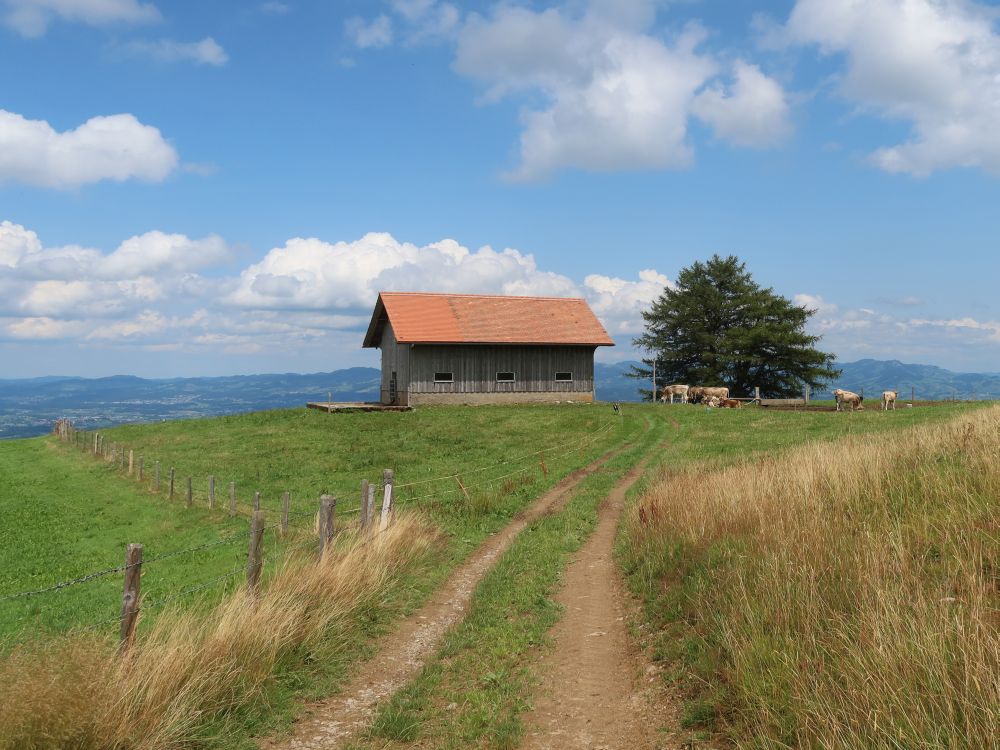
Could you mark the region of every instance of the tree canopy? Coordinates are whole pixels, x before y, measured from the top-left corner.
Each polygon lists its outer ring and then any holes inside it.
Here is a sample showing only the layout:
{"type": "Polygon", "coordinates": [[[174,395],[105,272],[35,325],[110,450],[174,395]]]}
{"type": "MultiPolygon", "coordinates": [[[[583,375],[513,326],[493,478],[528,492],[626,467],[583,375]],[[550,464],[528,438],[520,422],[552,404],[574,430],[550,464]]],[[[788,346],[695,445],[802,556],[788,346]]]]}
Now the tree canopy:
{"type": "MultiPolygon", "coordinates": [[[[643,361],[649,366],[655,358],[657,384],[679,383],[728,386],[733,395],[748,395],[758,385],[765,396],[779,398],[793,397],[801,393],[804,385],[817,389],[840,374],[834,367],[834,357],[815,348],[821,337],[806,333],[805,326],[815,311],[800,306],[755,282],[743,263],[735,256],[721,257],[717,255],[705,262],[698,261],[679,272],[675,288],[667,287],[648,311],[643,312],[645,332],[634,340],[635,345],[651,352],[651,359],[643,361]]],[[[650,380],[653,367],[633,366],[632,377],[650,380]]]]}

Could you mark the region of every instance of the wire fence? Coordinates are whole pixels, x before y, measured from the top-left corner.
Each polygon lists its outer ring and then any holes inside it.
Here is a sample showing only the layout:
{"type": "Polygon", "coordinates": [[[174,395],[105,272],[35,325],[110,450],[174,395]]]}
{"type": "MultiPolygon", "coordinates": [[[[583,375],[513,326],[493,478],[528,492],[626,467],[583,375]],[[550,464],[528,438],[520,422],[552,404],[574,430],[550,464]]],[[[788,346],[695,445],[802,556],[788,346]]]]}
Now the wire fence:
{"type": "MultiPolygon", "coordinates": [[[[291,492],[283,492],[281,508],[266,508],[261,502],[261,493],[254,492],[249,530],[240,530],[217,539],[142,558],[142,545],[129,545],[125,563],[87,572],[52,585],[1,595],[0,602],[28,599],[100,580],[116,574],[124,574],[122,614],[75,628],[81,630],[102,629],[114,623],[121,625],[123,650],[132,642],[139,611],[155,611],[191,596],[233,583],[240,575],[247,575],[247,586],[256,587],[265,566],[308,549],[321,555],[337,535],[352,528],[362,535],[353,545],[359,548],[373,543],[390,528],[398,502],[409,504],[430,498],[448,498],[459,492],[469,499],[469,491],[488,487],[536,469],[546,478],[550,472],[546,461],[554,464],[597,443],[613,429],[618,420],[613,420],[588,433],[549,447],[454,473],[396,483],[393,471],[385,470],[382,483],[362,482],[363,495],[358,506],[336,510],[336,501],[331,495],[321,495],[318,509],[293,511],[290,507],[291,492]],[[222,573],[151,600],[142,599],[139,592],[140,576],[152,565],[189,557],[240,544],[247,544],[247,558],[222,573]],[[267,557],[262,556],[263,539],[271,531],[277,542],[267,557]],[[335,518],[358,514],[357,521],[335,524],[335,518]],[[277,513],[281,520],[268,524],[263,522],[265,513],[277,513]],[[495,476],[480,476],[521,464],[525,465],[495,476]],[[427,491],[415,495],[399,491],[417,487],[427,491]],[[476,476],[475,482],[463,483],[463,477],[476,476]],[[376,498],[381,498],[381,508],[376,508],[376,498]]],[[[141,482],[150,483],[154,492],[165,490],[170,499],[178,495],[175,466],[163,473],[160,461],[154,462],[151,476],[146,470],[145,457],[122,445],[108,444],[103,434],[79,431],[67,420],[58,421],[54,431],[58,437],[141,482]]],[[[229,482],[226,507],[233,516],[241,506],[237,506],[233,482],[229,482]]],[[[209,477],[209,508],[216,508],[216,476],[209,477]]],[[[187,477],[184,483],[187,506],[193,501],[193,478],[187,477]]]]}

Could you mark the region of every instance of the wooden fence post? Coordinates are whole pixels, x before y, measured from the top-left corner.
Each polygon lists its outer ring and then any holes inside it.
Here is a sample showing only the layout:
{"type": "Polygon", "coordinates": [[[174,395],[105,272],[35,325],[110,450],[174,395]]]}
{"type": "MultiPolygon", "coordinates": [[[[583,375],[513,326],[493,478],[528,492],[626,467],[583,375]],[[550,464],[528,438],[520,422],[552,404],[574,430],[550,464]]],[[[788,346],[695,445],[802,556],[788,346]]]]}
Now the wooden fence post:
{"type": "Polygon", "coordinates": [[[376,488],[375,484],[369,484],[368,489],[368,495],[366,503],[366,510],[367,528],[374,528],[374,519],[375,497],[376,488]]]}
{"type": "Polygon", "coordinates": [[[237,512],[236,493],[235,482],[229,482],[229,516],[235,516],[237,512]]]}
{"type": "Polygon", "coordinates": [[[137,473],[137,481],[143,481],[144,465],[144,458],[141,454],[138,458],[137,473]]]}
{"type": "Polygon", "coordinates": [[[134,453],[133,449],[129,449],[128,456],[128,476],[132,476],[134,472],[134,453]]]}
{"type": "Polygon", "coordinates": [[[128,651],[134,640],[135,628],[138,619],[143,545],[139,544],[128,544],[125,559],[124,583],[120,629],[120,652],[124,653],[128,651]]]}
{"type": "Polygon", "coordinates": [[[124,446],[120,446],[118,450],[119,450],[119,454],[120,470],[124,471],[126,467],[125,451],[124,446]]]}
{"type": "Polygon", "coordinates": [[[255,512],[260,510],[261,493],[258,491],[254,493],[253,504],[253,509],[255,512]]]}
{"type": "Polygon", "coordinates": [[[361,530],[365,530],[367,528],[370,519],[369,514],[368,500],[369,488],[369,482],[366,478],[361,481],[361,495],[359,515],[359,523],[361,530]]]}
{"type": "Polygon", "coordinates": [[[262,568],[262,545],[264,530],[264,513],[256,510],[252,515],[248,555],[247,578],[247,585],[251,592],[257,592],[262,568]]]}
{"type": "MultiPolygon", "coordinates": [[[[464,498],[467,503],[471,502],[471,498],[464,484],[459,476],[456,476],[455,478],[459,488],[463,494],[464,498]]],[[[542,464],[543,471],[547,471],[544,466],[544,461],[542,464]]]]}
{"type": "Polygon", "coordinates": [[[160,489],[160,482],[161,466],[160,461],[156,460],[155,464],[154,491],[158,493],[160,489]]]}
{"type": "Polygon", "coordinates": [[[93,448],[92,453],[96,456],[98,452],[99,437],[99,433],[94,432],[93,437],[93,448]]]}
{"type": "Polygon", "coordinates": [[[193,494],[192,477],[188,476],[186,482],[186,506],[190,508],[193,504],[193,494]]]}
{"type": "Polygon", "coordinates": [[[334,536],[334,524],[336,500],[333,496],[324,494],[320,498],[319,536],[320,538],[320,556],[324,554],[331,543],[334,536]]]}
{"type": "Polygon", "coordinates": [[[215,476],[211,474],[208,478],[208,485],[209,507],[210,510],[213,510],[215,506],[215,476]]]}
{"type": "Polygon", "coordinates": [[[290,498],[290,493],[286,491],[282,496],[282,510],[280,531],[283,536],[287,533],[289,522],[290,498]]]}
{"type": "Polygon", "coordinates": [[[383,473],[383,478],[384,492],[379,531],[380,533],[385,531],[388,527],[391,521],[391,517],[394,513],[392,505],[393,497],[393,492],[394,472],[390,469],[385,469],[383,473]]]}
{"type": "Polygon", "coordinates": [[[169,472],[169,487],[168,496],[171,501],[174,497],[175,481],[175,470],[172,466],[169,472]]]}
{"type": "Polygon", "coordinates": [[[915,406],[915,386],[911,386],[911,404],[912,402],[915,406]]]}

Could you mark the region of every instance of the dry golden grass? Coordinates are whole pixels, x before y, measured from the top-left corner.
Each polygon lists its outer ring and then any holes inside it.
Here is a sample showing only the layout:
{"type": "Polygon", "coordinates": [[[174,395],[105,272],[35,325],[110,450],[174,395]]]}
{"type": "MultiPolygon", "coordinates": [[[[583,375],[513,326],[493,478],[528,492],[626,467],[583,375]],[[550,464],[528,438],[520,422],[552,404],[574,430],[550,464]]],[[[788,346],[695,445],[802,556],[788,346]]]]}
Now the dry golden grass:
{"type": "Polygon", "coordinates": [[[1000,407],[966,415],[944,425],[802,447],[775,458],[705,473],[694,469],[668,474],[628,513],[624,536],[624,559],[634,584],[659,611],[660,625],[678,645],[665,651],[683,667],[681,677],[689,698],[689,724],[709,727],[743,747],[880,748],[1000,748],[1000,407]]]}
{"type": "Polygon", "coordinates": [[[206,613],[164,613],[137,642],[128,659],[118,658],[114,641],[88,634],[69,635],[57,641],[18,648],[0,664],[0,747],[21,750],[52,748],[91,748],[156,750],[193,747],[223,726],[231,715],[267,708],[268,688],[278,671],[307,661],[315,648],[328,651],[344,643],[363,608],[377,604],[401,573],[432,554],[437,535],[423,522],[404,514],[384,533],[372,538],[345,538],[319,563],[302,555],[289,557],[257,597],[241,590],[206,613]]]}

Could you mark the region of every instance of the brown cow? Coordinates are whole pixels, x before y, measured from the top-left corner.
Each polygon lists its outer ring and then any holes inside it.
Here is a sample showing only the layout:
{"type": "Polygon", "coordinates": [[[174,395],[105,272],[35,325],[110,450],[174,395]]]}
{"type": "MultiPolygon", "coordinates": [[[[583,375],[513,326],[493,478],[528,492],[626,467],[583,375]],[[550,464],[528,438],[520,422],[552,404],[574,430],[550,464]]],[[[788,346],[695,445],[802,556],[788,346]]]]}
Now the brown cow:
{"type": "Polygon", "coordinates": [[[738,409],[742,408],[742,402],[737,399],[724,399],[719,402],[719,407],[722,408],[738,409]]]}

